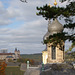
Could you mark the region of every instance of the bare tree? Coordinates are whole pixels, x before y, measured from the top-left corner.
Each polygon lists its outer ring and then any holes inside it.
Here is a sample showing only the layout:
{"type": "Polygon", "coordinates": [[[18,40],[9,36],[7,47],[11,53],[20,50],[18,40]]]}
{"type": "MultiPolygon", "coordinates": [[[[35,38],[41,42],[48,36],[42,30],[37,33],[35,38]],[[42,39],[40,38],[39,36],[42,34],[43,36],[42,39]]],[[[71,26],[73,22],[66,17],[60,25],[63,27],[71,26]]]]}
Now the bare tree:
{"type": "Polygon", "coordinates": [[[21,0],[19,1],[27,3],[27,1],[25,0],[21,0]]]}
{"type": "Polygon", "coordinates": [[[62,3],[66,1],[70,2],[71,1],[75,1],[73,0],[58,0],[62,3]]]}

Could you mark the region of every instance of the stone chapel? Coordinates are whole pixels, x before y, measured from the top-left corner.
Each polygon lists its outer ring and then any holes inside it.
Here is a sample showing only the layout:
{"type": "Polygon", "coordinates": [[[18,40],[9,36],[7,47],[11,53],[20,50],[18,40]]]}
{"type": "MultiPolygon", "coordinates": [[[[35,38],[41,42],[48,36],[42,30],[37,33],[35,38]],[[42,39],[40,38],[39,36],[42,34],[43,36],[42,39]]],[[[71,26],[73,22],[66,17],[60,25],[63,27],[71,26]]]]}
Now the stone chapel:
{"type": "MultiPolygon", "coordinates": [[[[52,43],[48,43],[46,44],[46,48],[43,52],[42,50],[42,60],[44,64],[51,63],[60,63],[64,62],[64,42],[62,40],[63,44],[63,49],[62,50],[58,47],[57,46],[53,46],[53,44],[52,43]]],[[[57,19],[53,20],[52,24],[49,19],[48,26],[48,30],[46,34],[44,35],[43,40],[47,40],[48,37],[49,39],[49,36],[55,34],[63,32],[63,28],[64,29],[62,24],[60,23],[59,22],[57,19]]]]}

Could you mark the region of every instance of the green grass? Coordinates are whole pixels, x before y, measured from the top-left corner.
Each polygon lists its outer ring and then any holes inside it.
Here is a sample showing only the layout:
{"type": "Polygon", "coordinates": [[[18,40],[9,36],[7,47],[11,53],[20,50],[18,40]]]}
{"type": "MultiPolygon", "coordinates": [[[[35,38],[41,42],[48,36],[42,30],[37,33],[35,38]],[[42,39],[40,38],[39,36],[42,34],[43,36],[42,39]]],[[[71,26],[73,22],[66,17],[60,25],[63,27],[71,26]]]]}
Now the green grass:
{"type": "Polygon", "coordinates": [[[26,71],[22,71],[21,72],[20,67],[7,67],[5,71],[5,74],[8,75],[24,75],[24,72],[26,71]]]}

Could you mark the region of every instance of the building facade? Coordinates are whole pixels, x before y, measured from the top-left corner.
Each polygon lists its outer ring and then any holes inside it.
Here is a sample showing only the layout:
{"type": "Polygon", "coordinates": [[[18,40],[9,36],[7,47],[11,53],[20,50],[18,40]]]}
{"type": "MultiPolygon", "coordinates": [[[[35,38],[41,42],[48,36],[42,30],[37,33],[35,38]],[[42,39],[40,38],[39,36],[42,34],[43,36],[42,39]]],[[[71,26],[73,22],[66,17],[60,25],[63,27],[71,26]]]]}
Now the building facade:
{"type": "MultiPolygon", "coordinates": [[[[43,51],[42,52],[42,56],[43,62],[44,64],[51,63],[60,63],[64,62],[64,44],[63,40],[61,40],[63,44],[62,45],[62,49],[61,49],[59,44],[55,46],[54,47],[53,43],[48,42],[46,45],[46,49],[43,51]]],[[[43,40],[46,40],[50,37],[48,36],[55,34],[60,33],[64,30],[63,29],[62,23],[61,25],[57,19],[53,20],[53,21],[51,24],[49,20],[48,27],[48,31],[43,38],[43,40]]]]}
{"type": "Polygon", "coordinates": [[[0,53],[0,60],[8,61],[9,59],[14,60],[16,60],[20,58],[20,52],[19,49],[18,51],[16,47],[14,53],[0,53]]]}

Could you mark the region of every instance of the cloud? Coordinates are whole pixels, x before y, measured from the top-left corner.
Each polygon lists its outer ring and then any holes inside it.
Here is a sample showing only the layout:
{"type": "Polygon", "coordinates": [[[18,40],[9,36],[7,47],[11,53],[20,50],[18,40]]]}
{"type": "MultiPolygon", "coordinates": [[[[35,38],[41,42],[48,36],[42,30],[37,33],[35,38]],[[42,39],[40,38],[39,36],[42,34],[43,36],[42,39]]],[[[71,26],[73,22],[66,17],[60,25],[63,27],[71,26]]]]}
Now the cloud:
{"type": "MultiPolygon", "coordinates": [[[[4,3],[0,1],[0,16],[1,14],[0,21],[0,25],[11,25],[9,24],[14,23],[12,19],[15,19],[17,21],[25,21],[26,22],[31,20],[31,21],[35,19],[37,19],[36,12],[37,12],[36,7],[39,6],[40,6],[51,3],[51,5],[54,5],[53,3],[55,2],[53,1],[46,1],[42,0],[42,1],[39,0],[34,2],[34,0],[28,1],[27,5],[26,3],[22,3],[21,1],[17,0],[12,0],[8,2],[7,0],[7,2],[8,6],[4,5],[4,3]],[[9,4],[8,5],[8,3],[9,3],[9,4]],[[6,8],[5,9],[5,7],[6,7],[6,8]]],[[[60,6],[64,5],[66,5],[64,4],[66,3],[62,4],[58,1],[58,4],[59,6],[62,5],[60,6]]],[[[38,16],[38,18],[39,18],[39,17],[38,16]]]]}
{"type": "MultiPolygon", "coordinates": [[[[25,50],[25,53],[29,52],[27,51],[32,51],[29,53],[33,52],[31,53],[35,53],[39,52],[37,51],[42,52],[43,49],[45,48],[41,42],[43,37],[44,33],[46,33],[47,25],[46,23],[48,23],[42,20],[44,19],[39,19],[31,22],[29,22],[28,23],[21,25],[19,28],[15,29],[5,28],[2,29],[1,27],[0,34],[0,39],[3,41],[0,41],[1,45],[0,43],[0,48],[3,48],[1,47],[6,48],[7,48],[12,51],[12,49],[13,51],[15,47],[16,47],[21,50],[25,50]]],[[[22,51],[21,53],[23,53],[22,51]]]]}
{"type": "MultiPolygon", "coordinates": [[[[26,3],[23,3],[18,0],[11,0],[8,2],[9,1],[5,2],[9,5],[7,6],[3,4],[5,3],[0,1],[0,26],[1,26],[0,31],[0,49],[2,48],[6,48],[10,51],[8,52],[13,52],[16,46],[21,52],[22,53],[26,53],[24,54],[29,53],[27,54],[34,53],[38,53],[42,52],[45,48],[45,45],[44,45],[40,42],[43,41],[43,37],[47,31],[48,23],[48,21],[47,21],[43,18],[40,16],[40,17],[36,15],[37,9],[36,11],[36,6],[40,6],[51,3],[52,6],[53,4],[53,0],[50,2],[51,1],[42,0],[38,0],[36,1],[32,0],[28,0],[28,1],[27,5],[26,3]],[[3,26],[4,25],[6,26],[3,26]]],[[[69,44],[68,42],[66,43],[67,47],[65,48],[68,48],[69,44]]]]}

